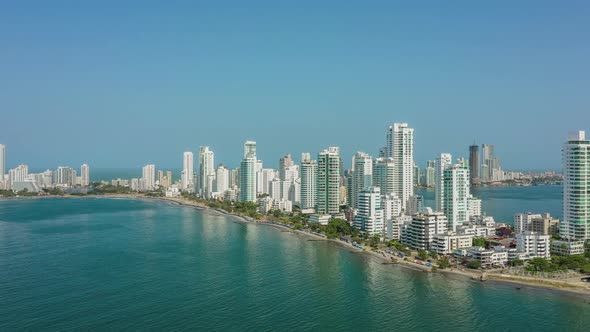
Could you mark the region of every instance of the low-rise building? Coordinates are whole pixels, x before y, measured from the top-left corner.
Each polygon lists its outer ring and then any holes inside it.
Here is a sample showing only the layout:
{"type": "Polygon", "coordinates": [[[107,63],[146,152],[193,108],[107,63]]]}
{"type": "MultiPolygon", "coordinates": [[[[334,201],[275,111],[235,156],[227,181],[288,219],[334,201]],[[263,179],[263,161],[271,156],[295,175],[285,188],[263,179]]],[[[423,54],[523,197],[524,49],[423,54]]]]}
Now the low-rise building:
{"type": "Polygon", "coordinates": [[[571,241],[571,242],[563,240],[552,240],[550,244],[550,248],[551,254],[563,256],[575,255],[579,255],[584,254],[584,241],[571,241]]]}
{"type": "Polygon", "coordinates": [[[425,214],[415,214],[410,222],[402,227],[401,237],[401,241],[409,246],[409,247],[417,249],[430,250],[435,234],[441,234],[447,232],[448,228],[448,220],[443,213],[437,212],[439,213],[425,214]]]}
{"type": "Polygon", "coordinates": [[[480,261],[482,267],[489,267],[506,266],[508,263],[508,251],[497,251],[493,249],[487,249],[480,247],[476,247],[467,249],[467,256],[474,260],[480,261]]]}
{"type": "Polygon", "coordinates": [[[433,238],[431,249],[440,254],[446,255],[451,253],[459,249],[472,247],[473,243],[473,235],[463,234],[457,234],[451,231],[441,234],[435,234],[433,238]]]}
{"type": "Polygon", "coordinates": [[[310,223],[318,223],[321,225],[328,225],[330,218],[331,220],[331,215],[325,214],[312,214],[314,215],[310,215],[309,220],[310,223]]]}
{"type": "Polygon", "coordinates": [[[550,235],[544,235],[534,232],[530,231],[526,231],[516,235],[517,247],[517,251],[525,253],[531,258],[535,258],[538,257],[543,258],[550,259],[550,235]]]}

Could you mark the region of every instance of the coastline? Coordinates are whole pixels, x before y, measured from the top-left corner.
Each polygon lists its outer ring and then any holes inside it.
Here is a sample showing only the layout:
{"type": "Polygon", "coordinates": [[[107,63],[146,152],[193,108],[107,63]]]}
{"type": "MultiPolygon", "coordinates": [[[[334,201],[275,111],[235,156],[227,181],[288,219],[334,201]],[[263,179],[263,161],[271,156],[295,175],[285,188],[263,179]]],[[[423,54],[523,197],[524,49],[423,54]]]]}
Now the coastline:
{"type": "Polygon", "coordinates": [[[376,252],[369,249],[358,249],[350,243],[336,239],[330,239],[305,231],[293,229],[283,224],[255,219],[235,213],[231,213],[221,209],[210,207],[201,203],[180,198],[162,197],[153,197],[129,194],[105,194],[103,195],[95,195],[77,196],[73,195],[55,196],[40,196],[0,198],[0,201],[5,200],[37,199],[54,198],[74,199],[93,198],[118,199],[127,199],[151,201],[158,201],[178,206],[189,207],[205,212],[227,217],[241,223],[248,223],[268,226],[297,235],[305,236],[315,241],[326,241],[344,247],[352,252],[365,254],[369,257],[378,258],[383,264],[392,265],[398,265],[402,267],[424,272],[460,276],[476,282],[490,282],[490,284],[507,285],[513,285],[517,289],[525,288],[543,289],[590,298],[590,282],[587,286],[582,282],[570,283],[557,280],[539,279],[504,274],[491,271],[485,271],[450,268],[451,269],[436,269],[415,263],[410,260],[404,260],[389,254],[376,252]],[[485,274],[485,281],[480,281],[481,275],[485,274]]]}

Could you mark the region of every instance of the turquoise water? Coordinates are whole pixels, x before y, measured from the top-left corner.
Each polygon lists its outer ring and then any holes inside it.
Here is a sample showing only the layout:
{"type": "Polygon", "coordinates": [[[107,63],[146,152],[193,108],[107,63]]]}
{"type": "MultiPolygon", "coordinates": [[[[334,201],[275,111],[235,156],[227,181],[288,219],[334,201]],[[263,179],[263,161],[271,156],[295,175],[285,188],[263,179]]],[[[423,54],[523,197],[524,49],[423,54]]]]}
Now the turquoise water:
{"type": "MultiPolygon", "coordinates": [[[[545,185],[547,186],[511,187],[484,187],[472,189],[472,194],[482,200],[482,209],[486,214],[494,217],[496,221],[513,224],[513,220],[514,214],[527,212],[542,213],[549,212],[551,215],[561,219],[563,214],[562,201],[562,187],[557,185],[545,185]]],[[[434,191],[431,189],[419,189],[416,193],[425,197],[425,202],[427,206],[434,207],[434,191]]]]}
{"type": "Polygon", "coordinates": [[[519,331],[523,330],[550,331],[585,331],[590,325],[590,299],[527,287],[519,290],[509,285],[474,282],[460,277],[420,272],[398,266],[384,265],[377,259],[350,251],[333,243],[316,241],[264,225],[241,224],[221,216],[155,201],[85,198],[76,199],[50,198],[49,199],[0,201],[0,330],[237,330],[320,330],[357,331],[390,330],[519,331]]]}

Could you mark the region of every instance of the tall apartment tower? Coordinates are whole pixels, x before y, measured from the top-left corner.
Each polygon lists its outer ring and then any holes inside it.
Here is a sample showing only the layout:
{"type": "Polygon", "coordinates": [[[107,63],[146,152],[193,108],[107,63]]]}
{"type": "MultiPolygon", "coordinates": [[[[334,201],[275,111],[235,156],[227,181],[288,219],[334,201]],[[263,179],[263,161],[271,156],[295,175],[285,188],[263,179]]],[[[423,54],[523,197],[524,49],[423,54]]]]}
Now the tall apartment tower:
{"type": "Polygon", "coordinates": [[[470,181],[471,185],[478,185],[480,178],[480,167],[481,163],[480,162],[479,145],[474,144],[469,147],[469,161],[470,177],[470,181]]]}
{"type": "Polygon", "coordinates": [[[194,165],[194,157],[192,152],[188,151],[183,153],[183,166],[181,176],[181,187],[184,191],[190,188],[194,185],[193,171],[194,165]]]}
{"type": "Polygon", "coordinates": [[[244,157],[241,162],[239,172],[240,201],[245,202],[256,202],[256,165],[257,161],[256,156],[256,142],[248,141],[244,145],[244,157]]]}
{"type": "Polygon", "coordinates": [[[570,134],[568,139],[563,148],[563,220],[559,223],[560,227],[560,236],[570,241],[588,241],[590,238],[590,140],[586,139],[584,131],[577,131],[570,134]]]}
{"type": "Polygon", "coordinates": [[[395,191],[394,182],[395,171],[395,167],[394,162],[392,158],[377,158],[373,166],[373,186],[379,187],[382,195],[394,195],[395,191]]]}
{"type": "Polygon", "coordinates": [[[319,214],[335,214],[339,213],[340,177],[340,163],[339,147],[330,147],[318,154],[317,180],[316,181],[317,188],[316,201],[316,212],[319,214]]]}
{"type": "Polygon", "coordinates": [[[151,164],[147,165],[145,165],[142,169],[142,173],[143,189],[147,190],[151,190],[155,189],[155,165],[151,164]]]}
{"type": "Polygon", "coordinates": [[[317,178],[317,168],[318,166],[316,161],[311,159],[310,153],[302,153],[301,162],[301,209],[311,209],[315,208],[316,204],[317,178]]]}
{"type": "Polygon", "coordinates": [[[88,164],[85,164],[81,165],[81,185],[85,187],[90,185],[90,171],[89,166],[88,164]]]}
{"type": "Polygon", "coordinates": [[[3,182],[6,173],[6,169],[5,151],[5,146],[4,144],[0,144],[0,182],[3,182]]]}
{"type": "Polygon", "coordinates": [[[395,123],[388,128],[387,137],[387,149],[388,157],[393,158],[395,166],[395,174],[394,181],[395,193],[402,202],[402,208],[406,211],[408,199],[413,195],[414,189],[413,183],[414,181],[414,160],[413,156],[414,144],[414,129],[408,127],[408,123],[395,123]]]}
{"type": "Polygon", "coordinates": [[[205,197],[209,197],[214,190],[213,186],[215,177],[214,152],[207,146],[200,146],[199,149],[199,176],[198,174],[199,182],[199,191],[201,195],[205,197]]]}
{"type": "Polygon", "coordinates": [[[381,200],[381,193],[379,188],[371,186],[366,188],[359,193],[358,212],[354,219],[354,224],[361,232],[370,234],[371,235],[382,235],[384,230],[384,213],[381,200]]]}
{"type": "Polygon", "coordinates": [[[442,211],[448,219],[449,225],[448,229],[455,231],[457,227],[469,221],[470,215],[469,211],[470,187],[469,169],[464,164],[459,164],[445,168],[443,172],[443,181],[442,211]]]}
{"type": "Polygon", "coordinates": [[[438,213],[443,211],[444,189],[444,170],[452,165],[452,155],[448,153],[441,153],[435,161],[435,209],[438,213]]]}
{"type": "Polygon", "coordinates": [[[373,165],[372,158],[367,154],[363,152],[357,152],[353,158],[353,175],[351,197],[351,202],[348,203],[351,208],[358,208],[358,201],[360,192],[366,189],[372,185],[373,179],[372,175],[373,173],[373,165]]]}

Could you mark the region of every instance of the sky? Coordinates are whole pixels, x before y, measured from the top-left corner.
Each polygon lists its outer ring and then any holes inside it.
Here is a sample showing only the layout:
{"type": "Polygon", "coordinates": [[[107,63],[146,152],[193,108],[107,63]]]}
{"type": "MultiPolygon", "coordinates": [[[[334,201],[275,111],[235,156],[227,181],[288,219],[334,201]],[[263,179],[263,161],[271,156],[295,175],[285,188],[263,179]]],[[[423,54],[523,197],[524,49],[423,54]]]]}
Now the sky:
{"type": "Polygon", "coordinates": [[[582,1],[117,1],[22,1],[0,3],[0,142],[6,145],[7,168],[23,163],[38,169],[69,165],[77,168],[84,161],[97,168],[133,168],[154,162],[157,168],[181,168],[183,151],[197,152],[200,145],[210,146],[216,154],[216,161],[235,167],[242,156],[244,140],[258,141],[258,155],[266,167],[277,167],[279,157],[290,152],[298,162],[301,151],[314,154],[331,145],[339,145],[347,167],[355,150],[375,155],[385,143],[386,128],[394,122],[408,122],[415,130],[415,160],[421,167],[443,151],[467,158],[469,144],[492,143],[504,169],[560,169],[562,145],[570,130],[590,130],[590,19],[590,3],[582,1]]]}

